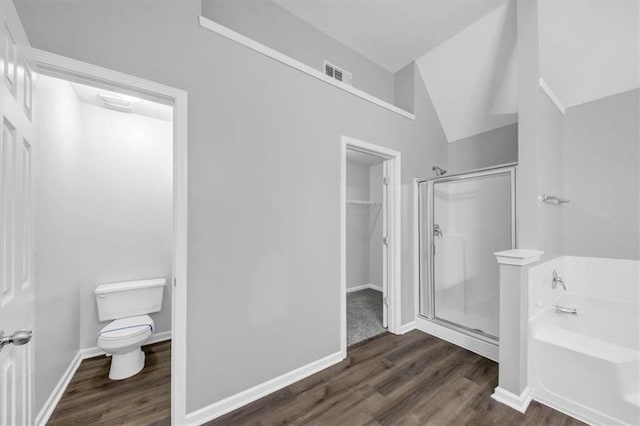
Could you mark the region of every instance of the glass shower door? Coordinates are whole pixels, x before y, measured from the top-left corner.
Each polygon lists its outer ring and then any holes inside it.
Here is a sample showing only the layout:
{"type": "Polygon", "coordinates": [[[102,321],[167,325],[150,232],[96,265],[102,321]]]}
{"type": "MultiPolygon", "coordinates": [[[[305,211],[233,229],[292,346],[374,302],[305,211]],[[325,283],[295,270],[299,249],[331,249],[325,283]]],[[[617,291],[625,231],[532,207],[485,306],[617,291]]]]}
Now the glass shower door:
{"type": "Polygon", "coordinates": [[[420,307],[421,315],[466,332],[476,334],[486,339],[497,341],[499,336],[499,271],[494,252],[515,247],[515,167],[507,167],[446,177],[441,177],[420,183],[421,235],[422,260],[421,264],[420,307]]]}

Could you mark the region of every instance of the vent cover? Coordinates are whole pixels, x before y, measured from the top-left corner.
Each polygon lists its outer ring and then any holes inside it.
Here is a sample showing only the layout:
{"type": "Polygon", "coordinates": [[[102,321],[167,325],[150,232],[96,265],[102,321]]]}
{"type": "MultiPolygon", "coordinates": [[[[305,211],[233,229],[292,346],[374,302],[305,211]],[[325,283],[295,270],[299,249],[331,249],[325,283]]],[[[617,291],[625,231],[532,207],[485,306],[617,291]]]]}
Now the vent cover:
{"type": "Polygon", "coordinates": [[[351,85],[352,79],[352,74],[326,61],[324,63],[324,70],[326,75],[332,78],[347,84],[351,85]]]}

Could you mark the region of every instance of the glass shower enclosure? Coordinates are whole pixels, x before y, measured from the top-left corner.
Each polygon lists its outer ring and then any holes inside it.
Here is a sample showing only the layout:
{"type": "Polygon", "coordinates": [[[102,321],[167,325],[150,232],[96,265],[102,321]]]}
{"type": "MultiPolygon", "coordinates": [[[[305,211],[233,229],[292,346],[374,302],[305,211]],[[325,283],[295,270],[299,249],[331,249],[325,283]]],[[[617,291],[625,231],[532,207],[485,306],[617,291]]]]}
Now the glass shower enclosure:
{"type": "Polygon", "coordinates": [[[419,226],[420,260],[419,311],[421,316],[438,324],[492,343],[499,343],[499,269],[494,253],[516,247],[515,189],[517,168],[514,164],[418,181],[419,199],[419,226]]]}

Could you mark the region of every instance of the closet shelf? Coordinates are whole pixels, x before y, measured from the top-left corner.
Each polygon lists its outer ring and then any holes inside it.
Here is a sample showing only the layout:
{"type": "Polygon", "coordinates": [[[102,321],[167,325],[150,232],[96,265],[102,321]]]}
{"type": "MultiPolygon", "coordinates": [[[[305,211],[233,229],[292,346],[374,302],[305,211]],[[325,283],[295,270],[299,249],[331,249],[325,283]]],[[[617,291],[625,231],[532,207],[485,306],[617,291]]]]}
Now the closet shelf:
{"type": "Polygon", "coordinates": [[[380,202],[371,201],[353,200],[346,200],[347,204],[360,205],[368,205],[373,206],[382,205],[382,203],[380,202]]]}

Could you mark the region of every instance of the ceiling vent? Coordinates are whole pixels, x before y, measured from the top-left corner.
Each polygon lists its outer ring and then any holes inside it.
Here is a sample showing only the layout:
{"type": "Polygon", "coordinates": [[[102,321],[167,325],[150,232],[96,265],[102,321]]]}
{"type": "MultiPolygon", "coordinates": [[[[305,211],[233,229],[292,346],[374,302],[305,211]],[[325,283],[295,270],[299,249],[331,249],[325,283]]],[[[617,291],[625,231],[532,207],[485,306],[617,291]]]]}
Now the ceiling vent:
{"type": "Polygon", "coordinates": [[[326,75],[343,83],[351,85],[352,83],[352,74],[326,61],[324,63],[324,70],[326,75]]]}

